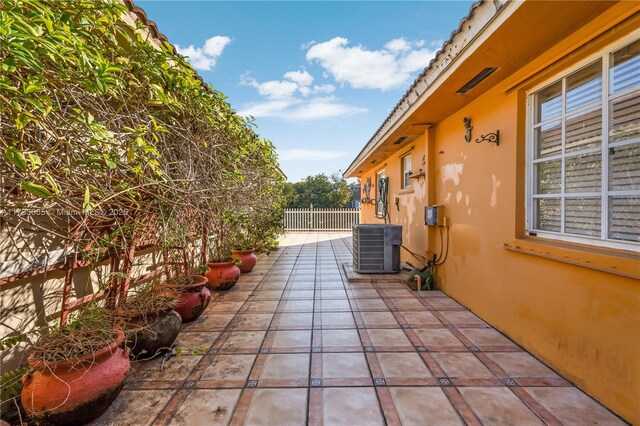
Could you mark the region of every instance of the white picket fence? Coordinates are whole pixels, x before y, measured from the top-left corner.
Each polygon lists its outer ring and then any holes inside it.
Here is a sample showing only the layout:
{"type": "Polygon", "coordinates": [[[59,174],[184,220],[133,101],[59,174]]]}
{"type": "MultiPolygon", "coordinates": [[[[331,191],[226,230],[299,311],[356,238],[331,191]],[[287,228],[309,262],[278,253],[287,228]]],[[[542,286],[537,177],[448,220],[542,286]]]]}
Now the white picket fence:
{"type": "Polygon", "coordinates": [[[313,209],[286,209],[284,215],[284,225],[285,231],[351,231],[353,225],[360,223],[360,209],[313,209]]]}

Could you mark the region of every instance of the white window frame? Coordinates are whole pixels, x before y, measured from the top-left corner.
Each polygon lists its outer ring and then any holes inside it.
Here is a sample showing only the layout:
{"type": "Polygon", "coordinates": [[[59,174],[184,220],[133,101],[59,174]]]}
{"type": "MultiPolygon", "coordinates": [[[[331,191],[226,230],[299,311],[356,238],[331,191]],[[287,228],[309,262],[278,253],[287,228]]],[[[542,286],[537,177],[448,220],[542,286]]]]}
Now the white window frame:
{"type": "Polygon", "coordinates": [[[409,153],[401,157],[401,177],[402,175],[401,188],[403,189],[407,189],[412,187],[412,183],[410,177],[412,173],[411,154],[409,153]],[[408,159],[410,165],[409,170],[405,169],[405,160],[408,159]],[[406,176],[408,172],[409,176],[406,176]]]}
{"type": "MultiPolygon", "coordinates": [[[[640,138],[608,144],[609,133],[610,69],[610,56],[613,52],[630,43],[640,39],[640,30],[636,30],[581,61],[526,91],[527,98],[526,133],[526,203],[525,210],[526,218],[525,233],[530,235],[555,240],[640,252],[640,243],[612,239],[608,239],[608,154],[609,148],[639,142],[640,138]],[[601,163],[601,237],[591,237],[564,233],[565,214],[564,209],[564,197],[560,196],[561,204],[561,232],[556,232],[545,230],[539,230],[532,227],[535,222],[534,193],[535,178],[534,155],[535,130],[534,126],[535,106],[534,95],[539,91],[559,81],[563,81],[562,102],[562,112],[559,117],[562,121],[562,154],[560,158],[564,157],[565,137],[564,129],[566,120],[564,108],[566,93],[566,87],[563,79],[573,73],[595,62],[601,58],[602,63],[602,97],[601,101],[603,122],[602,120],[601,163]]],[[[561,175],[562,183],[562,193],[564,193],[565,172],[563,163],[561,175]]],[[[623,96],[628,93],[624,92],[615,96],[623,96]]],[[[626,195],[616,193],[615,195],[626,195]]]]}

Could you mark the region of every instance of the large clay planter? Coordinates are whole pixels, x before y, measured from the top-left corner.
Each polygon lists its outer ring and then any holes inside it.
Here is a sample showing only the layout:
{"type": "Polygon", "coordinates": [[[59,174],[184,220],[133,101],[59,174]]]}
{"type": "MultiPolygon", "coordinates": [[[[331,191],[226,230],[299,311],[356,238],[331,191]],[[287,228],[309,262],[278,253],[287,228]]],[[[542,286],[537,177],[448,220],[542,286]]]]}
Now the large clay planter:
{"type": "Polygon", "coordinates": [[[246,250],[232,250],[232,259],[238,259],[242,262],[239,266],[241,273],[248,273],[252,271],[256,264],[257,258],[254,252],[254,249],[250,249],[246,250]]]}
{"type": "Polygon", "coordinates": [[[82,425],[99,417],[117,397],[122,388],[125,377],[130,368],[129,351],[122,348],[125,337],[123,331],[118,331],[113,343],[93,353],[54,364],[29,358],[29,365],[36,370],[22,377],[23,389],[21,395],[22,404],[26,412],[38,423],[60,425],[82,425]]]}
{"type": "Polygon", "coordinates": [[[230,261],[231,262],[211,262],[207,263],[209,269],[205,274],[208,280],[208,286],[211,290],[218,291],[224,291],[230,289],[235,285],[241,274],[241,270],[235,263],[230,261]]]}
{"type": "Polygon", "coordinates": [[[206,285],[208,281],[207,277],[199,275],[194,275],[192,278],[192,284],[184,286],[184,291],[179,296],[179,300],[175,309],[181,317],[183,322],[188,322],[197,319],[204,311],[211,299],[211,294],[206,285]]]}
{"type": "Polygon", "coordinates": [[[174,343],[180,331],[182,320],[181,316],[174,310],[170,310],[147,319],[148,323],[145,329],[127,337],[126,345],[130,348],[132,357],[139,360],[152,358],[163,350],[168,350],[174,343]]]}

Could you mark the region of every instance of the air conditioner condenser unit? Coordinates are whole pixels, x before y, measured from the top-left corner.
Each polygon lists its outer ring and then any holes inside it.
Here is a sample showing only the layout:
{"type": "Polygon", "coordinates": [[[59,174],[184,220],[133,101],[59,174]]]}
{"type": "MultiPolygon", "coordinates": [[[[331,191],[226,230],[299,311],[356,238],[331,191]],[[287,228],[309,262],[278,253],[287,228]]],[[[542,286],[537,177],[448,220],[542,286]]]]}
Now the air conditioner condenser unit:
{"type": "Polygon", "coordinates": [[[354,270],[358,273],[396,273],[400,271],[400,247],[402,243],[402,226],[389,224],[361,224],[353,226],[353,264],[354,270]]]}

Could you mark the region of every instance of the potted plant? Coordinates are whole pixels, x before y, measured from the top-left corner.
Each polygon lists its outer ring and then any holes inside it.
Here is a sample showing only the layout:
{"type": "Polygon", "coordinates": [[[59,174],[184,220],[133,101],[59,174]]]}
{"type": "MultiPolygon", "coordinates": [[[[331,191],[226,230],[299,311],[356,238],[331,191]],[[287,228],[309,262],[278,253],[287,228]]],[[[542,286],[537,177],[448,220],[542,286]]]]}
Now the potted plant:
{"type": "Polygon", "coordinates": [[[239,228],[234,235],[234,240],[232,245],[234,248],[231,254],[232,258],[237,262],[241,273],[248,273],[252,271],[257,262],[257,258],[255,254],[255,248],[250,236],[249,229],[249,217],[243,214],[239,216],[237,223],[239,228]]]}
{"type": "Polygon", "coordinates": [[[200,275],[192,275],[187,262],[185,261],[182,266],[173,277],[168,279],[166,283],[169,289],[177,295],[177,301],[175,309],[182,319],[183,322],[189,322],[198,318],[204,311],[208,305],[211,299],[211,294],[206,285],[208,281],[207,277],[200,275]]]}
{"type": "MultiPolygon", "coordinates": [[[[26,413],[22,410],[20,398],[22,390],[22,376],[31,370],[28,366],[19,365],[13,368],[4,366],[0,379],[0,419],[9,424],[23,424],[23,419],[26,419],[26,413]]],[[[28,342],[29,333],[20,333],[3,338],[0,342],[0,351],[2,358],[14,356],[19,357],[18,352],[25,350],[25,343],[28,342]]],[[[3,426],[5,423],[0,422],[3,426]]]]}
{"type": "Polygon", "coordinates": [[[412,290],[417,291],[429,291],[433,289],[435,282],[434,276],[432,272],[433,266],[434,265],[430,264],[422,269],[413,269],[408,277],[406,282],[412,290]]]}
{"type": "Polygon", "coordinates": [[[178,297],[174,290],[166,284],[152,283],[135,290],[132,296],[118,306],[116,313],[119,323],[126,334],[126,345],[130,350],[132,358],[140,360],[152,358],[170,349],[179,334],[183,318],[174,309],[178,302],[178,297]]]}
{"type": "Polygon", "coordinates": [[[252,271],[255,266],[257,262],[257,257],[255,254],[255,249],[248,245],[239,245],[236,249],[232,250],[232,258],[240,264],[238,266],[242,274],[243,273],[248,273],[252,271]]]}
{"type": "Polygon", "coordinates": [[[72,424],[85,424],[100,416],[116,398],[122,388],[125,377],[130,368],[129,351],[124,346],[125,336],[122,330],[114,327],[112,312],[94,306],[84,310],[63,328],[47,329],[33,345],[28,360],[30,371],[22,377],[23,388],[21,394],[21,400],[24,410],[38,423],[67,425],[72,424]]]}
{"type": "Polygon", "coordinates": [[[208,238],[210,242],[209,248],[210,260],[207,264],[208,270],[204,275],[207,277],[209,288],[215,291],[224,291],[233,287],[236,283],[241,275],[241,271],[236,262],[231,256],[232,230],[236,223],[237,217],[233,212],[228,210],[212,220],[214,231],[213,238],[208,238]]]}

